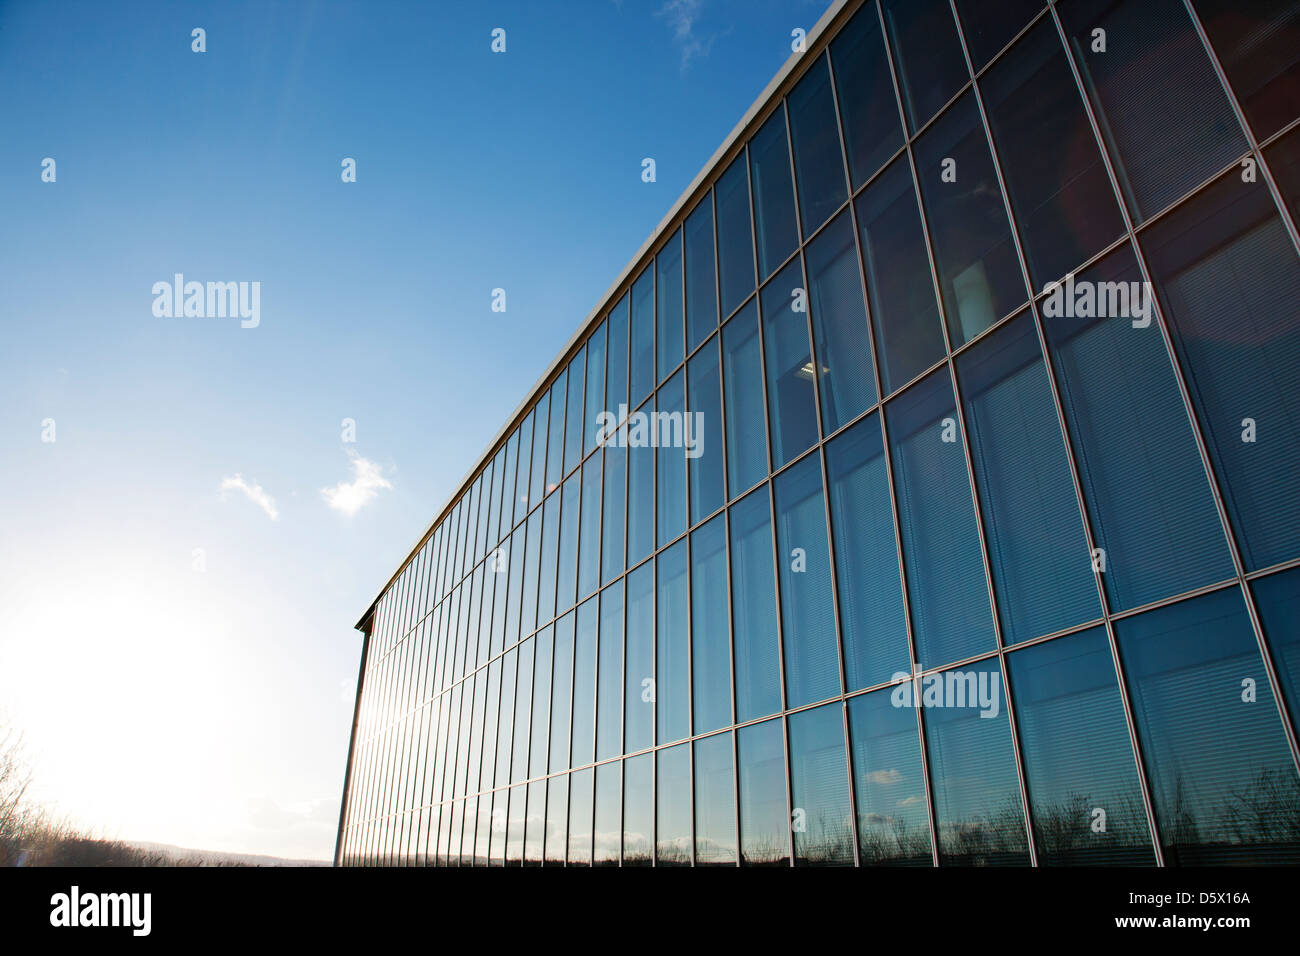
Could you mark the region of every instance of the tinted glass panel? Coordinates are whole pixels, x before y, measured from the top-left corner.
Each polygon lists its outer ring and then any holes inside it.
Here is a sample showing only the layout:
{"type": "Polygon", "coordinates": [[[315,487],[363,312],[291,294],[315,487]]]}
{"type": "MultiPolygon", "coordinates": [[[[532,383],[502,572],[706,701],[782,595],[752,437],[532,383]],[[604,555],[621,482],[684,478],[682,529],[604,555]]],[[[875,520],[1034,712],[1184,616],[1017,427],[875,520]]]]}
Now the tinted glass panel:
{"type": "Polygon", "coordinates": [[[1244,183],[1236,171],[1142,235],[1149,266],[1184,369],[1184,375],[1248,571],[1300,557],[1300,391],[1296,388],[1300,357],[1300,263],[1264,182],[1244,183]]]}
{"type": "Polygon", "coordinates": [[[735,865],[737,860],[737,840],[733,746],[731,733],[724,733],[699,740],[694,745],[694,761],[695,862],[697,866],[735,865]]]}
{"type": "Polygon", "coordinates": [[[682,533],[687,527],[685,419],[685,375],[680,371],[657,392],[657,414],[647,423],[657,433],[651,444],[656,446],[657,508],[656,522],[657,532],[657,544],[660,548],[682,533]]]}
{"type": "Polygon", "coordinates": [[[722,338],[726,419],[727,464],[729,493],[733,496],[751,487],[768,474],[762,357],[756,303],[752,299],[723,329],[722,338]]]}
{"type": "Polygon", "coordinates": [[[594,756],[597,634],[598,618],[598,601],[593,599],[579,607],[574,645],[572,724],[572,736],[570,766],[580,766],[593,762],[594,756]]]}
{"type": "Polygon", "coordinates": [[[1257,140],[1267,138],[1300,114],[1300,16],[1294,4],[1283,0],[1266,0],[1250,4],[1249,8],[1227,0],[1196,0],[1194,6],[1257,140]]]}
{"type": "Polygon", "coordinates": [[[790,858],[790,832],[791,820],[787,812],[785,749],[782,721],[778,719],[737,730],[739,778],[740,838],[742,865],[788,865],[790,858]]]}
{"type": "Polygon", "coordinates": [[[1152,865],[1155,861],[1133,753],[1109,644],[1103,628],[1095,629],[1035,646],[1007,657],[1039,865],[1152,865]]]}
{"type": "Polygon", "coordinates": [[[684,229],[685,255],[685,298],[687,333],[687,352],[693,350],[718,324],[714,237],[714,226],[712,197],[709,193],[687,220],[684,229]]]}
{"type": "Polygon", "coordinates": [[[893,392],[938,361],[944,352],[943,334],[910,168],[905,158],[898,159],[857,200],[857,215],[882,387],[886,393],[893,392]]]}
{"type": "Polygon", "coordinates": [[[887,160],[902,144],[899,115],[875,4],[867,3],[831,42],[830,51],[852,183],[856,189],[887,160]]]}
{"type": "Polygon", "coordinates": [[[529,508],[536,507],[541,501],[546,489],[547,438],[550,408],[550,391],[539,399],[534,411],[533,451],[529,489],[529,508]]]}
{"type": "Polygon", "coordinates": [[[728,626],[726,532],[725,519],[720,515],[691,534],[691,668],[692,672],[693,732],[698,735],[731,724],[731,654],[728,626]]]}
{"type": "Polygon", "coordinates": [[[850,213],[846,211],[817,236],[809,246],[806,253],[810,285],[809,296],[820,389],[823,430],[828,434],[847,422],[876,401],[876,395],[861,275],[850,213]]]}
{"type": "Polygon", "coordinates": [[[1121,214],[1059,36],[1050,18],[1044,18],[980,81],[985,105],[1034,288],[1039,289],[1083,263],[1120,235],[1124,228],[1121,214]]]}
{"type": "Polygon", "coordinates": [[[1293,863],[1300,859],[1295,824],[1300,808],[1300,785],[1240,590],[1234,587],[1117,622],[1115,628],[1139,740],[1145,755],[1166,865],[1219,865],[1235,863],[1293,863]]]}
{"type": "Polygon", "coordinates": [[[630,321],[630,406],[635,407],[649,394],[655,383],[654,325],[655,319],[654,296],[654,268],[646,268],[632,287],[630,321]]]}
{"type": "Polygon", "coordinates": [[[749,143],[754,212],[754,225],[760,281],[765,279],[795,250],[798,240],[784,110],[782,106],[764,125],[749,143]]]}
{"type": "Polygon", "coordinates": [[[581,488],[580,543],[578,573],[578,598],[585,597],[597,589],[600,582],[600,537],[602,466],[601,456],[597,455],[587,460],[582,467],[581,488]]]}
{"type": "MultiPolygon", "coordinates": [[[[547,772],[550,733],[552,674],[554,643],[553,627],[549,626],[537,634],[534,640],[535,645],[533,679],[531,744],[528,767],[528,777],[544,776],[547,772]]],[[[567,690],[568,680],[566,676],[563,687],[567,690]]]]}
{"type": "Polygon", "coordinates": [[[724,487],[720,365],[717,339],[703,347],[687,364],[689,413],[684,423],[685,454],[688,467],[691,523],[695,523],[720,508],[724,502],[724,487]]]}
{"type": "Polygon", "coordinates": [[[918,661],[925,666],[962,659],[994,648],[995,638],[966,467],[948,372],[939,370],[886,406],[886,421],[890,439],[899,521],[918,661]]]}
{"type": "Polygon", "coordinates": [[[774,713],[781,708],[780,654],[776,612],[776,595],[769,494],[765,487],[755,491],[730,509],[731,575],[733,602],[733,634],[735,661],[736,719],[741,722],[774,713]]]}
{"type": "MultiPolygon", "coordinates": [[[[1169,359],[1155,320],[1139,328],[1107,308],[1107,318],[1078,317],[1078,311],[1097,312],[1096,308],[1065,310],[1075,293],[1054,306],[1051,298],[1042,304],[1043,325],[1051,351],[1060,396],[1093,529],[1095,547],[1104,551],[1105,565],[1102,577],[1112,609],[1131,608],[1231,576],[1232,570],[1222,530],[1169,359]]],[[[1083,288],[1103,288],[1096,283],[1137,283],[1140,278],[1131,251],[1124,249],[1079,276],[1083,288]]]]}
{"type": "Polygon", "coordinates": [[[623,866],[650,866],[652,861],[654,825],[653,799],[654,791],[653,753],[648,753],[624,761],[622,840],[623,844],[623,866]]]}
{"type": "Polygon", "coordinates": [[[624,294],[608,318],[608,352],[606,378],[605,410],[617,416],[619,412],[619,405],[628,403],[628,376],[629,294],[624,294]]]}
{"type": "Polygon", "coordinates": [[[849,726],[858,826],[859,854],[861,865],[932,865],[930,829],[926,805],[925,784],[915,711],[893,705],[889,689],[853,698],[848,704],[849,726]]]}
{"type": "Polygon", "coordinates": [[[656,306],[657,321],[656,346],[658,378],[663,379],[683,360],[684,327],[683,322],[683,259],[681,233],[679,229],[656,256],[657,291],[656,306]]]}
{"type": "Polygon", "coordinates": [[[588,454],[593,449],[602,433],[603,422],[599,417],[604,405],[605,387],[606,343],[606,327],[603,323],[589,339],[587,345],[586,375],[585,426],[583,441],[583,455],[588,454]]]}
{"type": "Polygon", "coordinates": [[[776,478],[774,484],[780,563],[781,622],[785,653],[787,707],[797,707],[841,693],[828,545],[826,530],[820,457],[815,453],[776,478]]]}
{"type": "Polygon", "coordinates": [[[1022,29],[1043,7],[1041,0],[1001,0],[997,3],[990,3],[985,0],[955,0],[969,52],[976,70],[980,69],[1022,29]]]}
{"type": "Polygon", "coordinates": [[[1280,685],[1294,722],[1300,713],[1300,568],[1258,579],[1252,585],[1258,611],[1280,685]]]}
{"type": "MultiPolygon", "coordinates": [[[[656,451],[647,444],[634,444],[629,439],[627,454],[628,471],[627,510],[627,561],[630,567],[650,554],[654,547],[655,525],[654,511],[656,451]]],[[[653,398],[639,410],[648,421],[655,411],[655,404],[653,398]]]]}
{"type": "Polygon", "coordinates": [[[547,796],[545,855],[546,865],[564,865],[567,848],[568,794],[569,777],[565,776],[551,778],[547,783],[547,796]]]}
{"type": "Polygon", "coordinates": [[[1004,643],[1010,644],[1101,617],[1101,606],[1069,464],[1032,315],[1025,313],[958,357],[958,369],[971,454],[982,511],[991,572],[996,590],[1004,643]]]}
{"type": "Polygon", "coordinates": [[[602,581],[607,582],[625,569],[625,523],[627,519],[627,448],[610,446],[604,448],[603,507],[601,556],[602,581]]]}
{"type": "Polygon", "coordinates": [[[683,539],[656,557],[657,584],[656,631],[656,678],[654,684],[654,694],[656,701],[656,742],[662,743],[680,739],[689,735],[690,706],[689,691],[688,585],[687,540],[683,539]]]}
{"type": "Polygon", "coordinates": [[[594,804],[594,769],[588,768],[571,774],[568,807],[568,866],[586,866],[592,863],[592,835],[594,804]]]}
{"type": "Polygon", "coordinates": [[[568,372],[567,391],[567,415],[565,427],[564,460],[564,473],[568,474],[581,460],[583,428],[583,412],[586,347],[584,346],[570,364],[568,372]]]}
{"type": "Polygon", "coordinates": [[[890,692],[906,706],[922,706],[929,753],[940,865],[1028,865],[1029,860],[1023,812],[999,667],[996,659],[975,664],[963,670],[924,675],[916,681],[902,684],[890,692]]]}
{"type": "Polygon", "coordinates": [[[565,399],[567,380],[566,373],[562,372],[550,390],[550,408],[549,437],[547,447],[546,490],[548,494],[560,485],[563,475],[565,412],[565,399]]]}
{"type": "Polygon", "coordinates": [[[970,79],[950,8],[946,0],[884,0],[883,10],[893,50],[899,85],[911,130],[915,131],[933,116],[970,79]]]}
{"type": "Polygon", "coordinates": [[[827,465],[846,682],[848,691],[889,681],[897,671],[910,672],[908,640],[886,464],[878,415],[873,415],[834,440],[827,448],[827,465]]]}
{"type": "Polygon", "coordinates": [[[692,861],[692,833],[690,744],[686,744],[657,751],[656,834],[656,864],[660,866],[689,866],[692,861]]]}
{"type": "Polygon", "coordinates": [[[600,599],[599,622],[598,675],[596,723],[596,759],[601,760],[621,754],[623,707],[623,647],[624,581],[619,581],[601,593],[600,599]]]}
{"type": "Polygon", "coordinates": [[[595,813],[593,839],[594,865],[617,865],[620,857],[621,841],[621,791],[620,784],[621,762],[600,765],[595,768],[595,813]]]}
{"type": "Polygon", "coordinates": [[[625,743],[624,752],[633,752],[651,746],[653,741],[654,667],[654,562],[648,562],[629,574],[627,581],[626,666],[624,734],[625,743]]]}
{"type": "Polygon", "coordinates": [[[969,93],[946,112],[920,139],[915,148],[917,173],[929,226],[952,347],[966,342],[1017,307],[1026,297],[1024,282],[1016,258],[1002,198],[975,100],[969,93]]]}
{"type": "Polygon", "coordinates": [[[806,308],[799,308],[806,297],[800,261],[796,259],[768,284],[762,292],[763,334],[773,463],[778,468],[796,457],[816,441],[818,436],[813,364],[810,350],[806,308]]]}
{"type": "Polygon", "coordinates": [[[789,719],[790,765],[793,832],[796,865],[853,865],[853,841],[843,723],[843,705],[832,704],[793,715],[789,719]]]}
{"type": "Polygon", "coordinates": [[[581,475],[575,473],[566,480],[561,493],[562,497],[556,592],[556,614],[562,613],[574,605],[577,575],[577,558],[580,511],[582,492],[581,475]]]}
{"type": "Polygon", "coordinates": [[[529,776],[528,770],[533,682],[536,639],[531,638],[520,644],[516,688],[516,706],[514,720],[515,731],[510,779],[512,783],[521,782],[529,776]]]}
{"type": "MultiPolygon", "coordinates": [[[[545,779],[528,784],[526,790],[527,803],[525,825],[524,856],[524,865],[539,865],[543,859],[545,847],[545,834],[546,824],[545,809],[547,784],[545,779]]],[[[453,823],[458,826],[459,817],[455,817],[453,823]]]]}
{"type": "Polygon", "coordinates": [[[846,198],[845,177],[829,71],[824,55],[805,75],[790,93],[787,100],[789,110],[793,155],[800,214],[804,235],[809,235],[825,222],[846,198]]]}
{"type": "Polygon", "coordinates": [[[1136,220],[1149,217],[1246,151],[1246,141],[1183,4],[1177,0],[1073,0],[1059,5],[1060,16],[1085,87],[1091,99],[1125,199],[1136,220]],[[1093,36],[1096,29],[1105,30],[1104,52],[1093,36]],[[1158,104],[1159,123],[1152,123],[1152,104],[1158,104]]]}
{"type": "Polygon", "coordinates": [[[753,241],[752,237],[746,156],[742,154],[732,164],[719,180],[715,188],[717,209],[719,282],[721,293],[721,312],[724,317],[734,311],[755,288],[753,241]]]}

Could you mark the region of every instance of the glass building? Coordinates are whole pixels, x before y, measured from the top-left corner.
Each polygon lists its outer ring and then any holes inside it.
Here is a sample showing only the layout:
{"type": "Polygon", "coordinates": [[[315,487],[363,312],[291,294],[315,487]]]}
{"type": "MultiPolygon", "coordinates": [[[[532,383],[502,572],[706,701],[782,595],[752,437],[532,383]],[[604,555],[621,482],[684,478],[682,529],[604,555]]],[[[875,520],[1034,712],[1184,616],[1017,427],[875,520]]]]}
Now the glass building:
{"type": "Polygon", "coordinates": [[[1182,865],[1300,862],[1296,725],[1300,694],[1300,7],[1272,0],[853,1],[834,3],[576,334],[360,620],[364,649],[336,854],[341,865],[1182,865]]]}

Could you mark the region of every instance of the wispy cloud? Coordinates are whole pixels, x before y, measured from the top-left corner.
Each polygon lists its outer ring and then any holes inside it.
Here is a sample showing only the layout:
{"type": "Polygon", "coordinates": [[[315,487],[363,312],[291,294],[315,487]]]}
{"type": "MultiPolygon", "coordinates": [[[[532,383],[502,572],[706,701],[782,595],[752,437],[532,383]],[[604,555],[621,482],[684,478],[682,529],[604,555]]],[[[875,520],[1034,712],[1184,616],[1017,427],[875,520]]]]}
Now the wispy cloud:
{"type": "Polygon", "coordinates": [[[331,488],[322,489],[322,494],[330,507],[348,515],[354,515],[367,503],[377,496],[378,490],[391,488],[392,484],[383,475],[380,465],[353,452],[349,452],[353,469],[353,480],[349,482],[341,482],[331,488]]]}
{"type": "Polygon", "coordinates": [[[259,485],[255,482],[250,483],[243,478],[242,474],[237,473],[233,476],[224,478],[221,483],[220,490],[224,492],[231,490],[237,490],[243,492],[249,500],[257,505],[273,520],[278,520],[278,511],[274,499],[259,485]]]}
{"type": "Polygon", "coordinates": [[[674,34],[674,41],[681,51],[681,66],[684,71],[691,60],[707,55],[715,39],[714,35],[703,36],[697,30],[703,4],[703,0],[667,0],[654,14],[667,21],[674,34]]]}

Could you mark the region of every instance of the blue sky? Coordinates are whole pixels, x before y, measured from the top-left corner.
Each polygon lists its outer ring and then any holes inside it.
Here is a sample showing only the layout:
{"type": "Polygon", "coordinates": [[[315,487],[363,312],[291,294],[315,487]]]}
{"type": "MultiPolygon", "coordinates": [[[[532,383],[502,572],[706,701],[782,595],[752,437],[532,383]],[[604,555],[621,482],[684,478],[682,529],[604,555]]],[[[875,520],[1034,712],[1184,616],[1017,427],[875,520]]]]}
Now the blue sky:
{"type": "Polygon", "coordinates": [[[511,412],[788,55],[792,28],[811,29],[826,4],[798,0],[594,1],[576,3],[0,3],[0,443],[0,710],[24,731],[37,768],[37,796],[55,811],[109,836],[323,859],[332,853],[360,645],[353,624],[511,412]],[[152,285],[181,272],[187,280],[260,282],[260,325],[243,329],[235,318],[156,318],[152,285]],[[340,181],[342,158],[356,159],[357,182],[340,181]],[[507,312],[491,312],[491,289],[506,289],[507,312]],[[506,29],[506,54],[489,50],[494,27],[506,29]],[[641,182],[642,158],[656,159],[657,182],[641,182]],[[191,52],[192,28],[206,29],[206,53],[191,52]],[[342,419],[356,421],[356,443],[342,442],[342,419]],[[55,182],[41,181],[44,158],[55,159],[55,182]]]}

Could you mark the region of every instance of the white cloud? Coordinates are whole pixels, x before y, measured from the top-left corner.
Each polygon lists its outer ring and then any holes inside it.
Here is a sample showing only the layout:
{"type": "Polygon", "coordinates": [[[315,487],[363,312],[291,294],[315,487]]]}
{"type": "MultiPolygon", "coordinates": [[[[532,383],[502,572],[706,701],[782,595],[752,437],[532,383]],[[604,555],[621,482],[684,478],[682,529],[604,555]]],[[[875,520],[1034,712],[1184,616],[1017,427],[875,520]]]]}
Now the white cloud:
{"type": "Polygon", "coordinates": [[[668,21],[674,33],[674,40],[681,51],[681,64],[683,71],[692,59],[706,55],[709,51],[715,38],[714,36],[702,37],[695,31],[700,16],[703,0],[667,0],[654,14],[668,21]]]}
{"type": "Polygon", "coordinates": [[[250,483],[243,478],[241,474],[237,473],[232,477],[223,478],[220,488],[221,491],[236,490],[242,491],[251,501],[259,506],[273,520],[278,520],[278,511],[274,500],[261,486],[254,482],[250,483]]]}
{"type": "Polygon", "coordinates": [[[375,497],[380,489],[387,489],[393,487],[391,483],[383,477],[381,468],[378,464],[349,451],[353,468],[353,480],[349,482],[342,482],[331,488],[322,489],[322,494],[330,507],[350,516],[356,514],[360,508],[375,497]]]}

